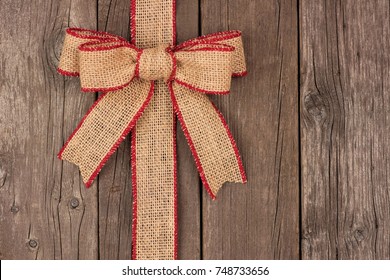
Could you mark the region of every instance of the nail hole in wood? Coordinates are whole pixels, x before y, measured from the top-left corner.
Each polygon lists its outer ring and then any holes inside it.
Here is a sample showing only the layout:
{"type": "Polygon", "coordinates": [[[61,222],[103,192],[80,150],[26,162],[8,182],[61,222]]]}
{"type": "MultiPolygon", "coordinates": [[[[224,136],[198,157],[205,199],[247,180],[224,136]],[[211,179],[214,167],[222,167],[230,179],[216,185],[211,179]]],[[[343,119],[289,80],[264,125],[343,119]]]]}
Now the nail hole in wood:
{"type": "Polygon", "coordinates": [[[32,239],[28,241],[30,242],[28,243],[31,248],[36,248],[38,246],[38,242],[36,240],[32,239]]]}
{"type": "Polygon", "coordinates": [[[11,212],[15,214],[18,212],[20,211],[18,210],[20,210],[18,206],[14,205],[11,207],[11,212]]]}
{"type": "Polygon", "coordinates": [[[77,198],[73,198],[70,200],[70,204],[71,208],[75,209],[76,208],[79,206],[79,200],[77,198]]]}

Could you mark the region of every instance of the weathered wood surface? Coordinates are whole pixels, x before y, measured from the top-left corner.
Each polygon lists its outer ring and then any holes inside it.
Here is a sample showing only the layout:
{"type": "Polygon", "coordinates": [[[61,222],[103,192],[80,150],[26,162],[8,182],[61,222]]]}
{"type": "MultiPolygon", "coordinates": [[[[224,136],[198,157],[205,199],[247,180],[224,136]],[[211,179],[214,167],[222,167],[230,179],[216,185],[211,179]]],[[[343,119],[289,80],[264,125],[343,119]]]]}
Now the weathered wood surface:
{"type": "Polygon", "coordinates": [[[225,184],[215,202],[211,201],[205,192],[203,198],[203,255],[205,259],[299,259],[299,219],[298,124],[298,69],[297,62],[298,56],[297,3],[293,1],[258,1],[238,0],[234,1],[216,0],[202,1],[202,34],[231,29],[242,29],[249,74],[244,78],[234,79],[230,95],[214,99],[226,118],[239,147],[248,176],[248,185],[225,184]]]}
{"type": "MultiPolygon", "coordinates": [[[[179,259],[366,259],[390,259],[390,200],[389,193],[390,171],[390,119],[390,64],[389,53],[390,41],[389,2],[384,0],[369,1],[323,0],[319,1],[299,0],[260,1],[248,0],[177,0],[178,42],[203,34],[230,29],[241,29],[243,33],[249,73],[248,77],[234,79],[231,95],[212,98],[227,119],[242,155],[249,181],[247,185],[226,184],[215,201],[211,201],[201,185],[190,151],[178,124],[179,218],[179,259]]],[[[0,259],[131,259],[131,193],[129,141],[125,141],[105,166],[95,184],[88,190],[84,188],[76,166],[56,159],[56,154],[97,96],[80,93],[78,79],[62,78],[55,70],[61,49],[65,27],[75,26],[108,31],[128,38],[129,0],[40,0],[36,1],[0,0],[0,194],[0,259]]]]}
{"type": "Polygon", "coordinates": [[[300,4],[301,36],[301,85],[302,169],[302,255],[304,259],[390,259],[390,141],[390,42],[389,1],[366,1],[362,0],[324,1],[302,0],[300,4]]]}
{"type": "Polygon", "coordinates": [[[0,23],[2,27],[0,31],[1,80],[0,87],[0,259],[94,259],[98,257],[98,235],[97,189],[94,185],[90,190],[86,190],[77,169],[74,165],[58,160],[56,156],[59,148],[93,101],[95,96],[79,94],[79,85],[76,79],[64,79],[56,73],[56,69],[64,31],[67,26],[74,25],[94,28],[96,24],[96,6],[94,0],[77,0],[67,1],[47,0],[43,1],[1,0],[0,4],[1,10],[0,23]]]}
{"type": "MultiPolygon", "coordinates": [[[[117,151],[109,160],[99,175],[98,182],[99,212],[99,259],[131,259],[131,239],[132,195],[130,167],[130,140],[122,142],[117,151]]],[[[124,0],[97,0],[98,10],[98,15],[97,29],[119,35],[125,38],[129,39],[129,1],[124,0]]]]}

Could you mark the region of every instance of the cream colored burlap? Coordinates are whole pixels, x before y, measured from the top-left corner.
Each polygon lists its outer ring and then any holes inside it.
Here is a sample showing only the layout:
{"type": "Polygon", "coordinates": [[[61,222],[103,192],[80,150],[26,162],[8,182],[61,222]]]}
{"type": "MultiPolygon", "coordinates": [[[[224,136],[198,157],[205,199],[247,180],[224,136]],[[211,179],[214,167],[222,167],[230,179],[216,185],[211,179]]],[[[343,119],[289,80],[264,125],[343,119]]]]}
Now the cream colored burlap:
{"type": "Polygon", "coordinates": [[[132,0],[132,44],[120,37],[102,32],[73,28],[67,30],[58,71],[65,75],[80,76],[82,91],[101,91],[105,92],[93,106],[61,150],[59,157],[78,165],[85,183],[89,187],[104,164],[133,127],[132,158],[134,207],[133,228],[133,257],[139,259],[177,259],[177,202],[175,138],[175,113],[178,117],[194,157],[203,183],[213,199],[224,182],[246,182],[245,173],[236,145],[223,117],[205,94],[224,94],[229,92],[232,75],[240,76],[246,73],[245,61],[240,31],[231,31],[200,37],[175,46],[174,0],[132,0]]]}

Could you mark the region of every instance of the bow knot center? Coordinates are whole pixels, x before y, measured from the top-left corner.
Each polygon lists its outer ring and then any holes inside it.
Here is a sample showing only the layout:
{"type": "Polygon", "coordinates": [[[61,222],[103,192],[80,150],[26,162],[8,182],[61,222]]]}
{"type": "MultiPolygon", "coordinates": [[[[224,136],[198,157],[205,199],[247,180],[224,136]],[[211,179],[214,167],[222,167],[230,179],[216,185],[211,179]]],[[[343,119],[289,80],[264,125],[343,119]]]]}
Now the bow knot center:
{"type": "Polygon", "coordinates": [[[143,79],[152,81],[159,80],[163,80],[168,81],[171,77],[174,70],[174,54],[170,50],[168,45],[160,45],[159,47],[143,49],[140,55],[139,60],[139,77],[143,79]]]}

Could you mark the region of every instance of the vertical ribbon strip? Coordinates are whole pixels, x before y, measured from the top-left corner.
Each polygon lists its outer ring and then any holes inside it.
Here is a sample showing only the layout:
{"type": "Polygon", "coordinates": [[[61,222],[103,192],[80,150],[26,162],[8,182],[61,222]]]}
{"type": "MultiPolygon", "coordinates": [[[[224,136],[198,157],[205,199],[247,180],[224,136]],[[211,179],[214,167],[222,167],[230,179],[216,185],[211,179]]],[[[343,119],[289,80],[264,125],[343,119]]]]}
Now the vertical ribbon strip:
{"type": "MultiPolygon", "coordinates": [[[[166,84],[161,80],[155,82],[154,94],[149,105],[133,132],[131,149],[132,163],[133,213],[133,259],[177,259],[177,204],[176,153],[176,125],[173,108],[166,84]]],[[[175,0],[131,0],[131,39],[133,44],[142,49],[150,49],[160,46],[172,46],[176,44],[175,7],[175,0]]],[[[163,60],[150,61],[155,64],[157,69],[163,68],[163,60]]]]}
{"type": "Polygon", "coordinates": [[[176,46],[175,0],[131,0],[131,42],[112,34],[77,28],[68,28],[66,34],[58,70],[61,74],[69,76],[80,76],[82,91],[87,92],[103,91],[102,95],[93,105],[64,145],[58,156],[79,166],[83,180],[87,187],[91,185],[105,163],[131,131],[131,162],[133,195],[132,258],[137,259],[177,259],[178,246],[177,207],[176,116],[179,120],[195,160],[203,185],[213,199],[225,181],[246,183],[246,176],[236,144],[223,116],[208,98],[207,94],[228,94],[232,76],[245,76],[246,69],[240,31],[221,32],[193,39],[176,46]]]}

